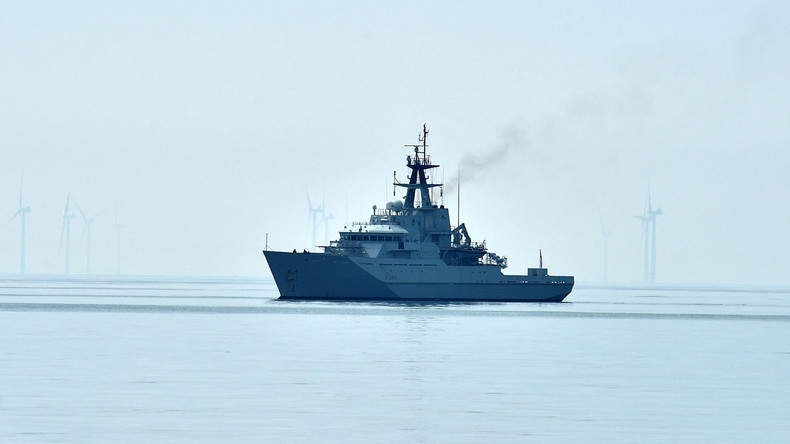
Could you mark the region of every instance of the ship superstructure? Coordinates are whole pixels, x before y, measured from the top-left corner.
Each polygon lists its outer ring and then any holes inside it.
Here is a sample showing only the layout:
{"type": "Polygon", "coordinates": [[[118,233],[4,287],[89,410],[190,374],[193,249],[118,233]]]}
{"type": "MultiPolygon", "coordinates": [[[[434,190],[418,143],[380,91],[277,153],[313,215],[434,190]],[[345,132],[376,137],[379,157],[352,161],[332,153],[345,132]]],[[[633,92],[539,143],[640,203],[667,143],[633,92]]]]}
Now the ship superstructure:
{"type": "Polygon", "coordinates": [[[485,301],[560,302],[571,292],[574,282],[573,276],[548,276],[546,268],[529,268],[527,275],[506,275],[501,271],[507,267],[507,259],[487,250],[485,242],[472,242],[464,223],[452,228],[448,209],[433,202],[432,189],[442,187],[442,183],[430,183],[428,171],[440,166],[433,164],[427,152],[427,129],[424,125],[418,144],[407,145],[414,150],[405,161],[410,171],[407,184],[394,179],[394,186],[406,190],[404,198],[386,204],[385,208],[374,207],[368,223],[358,223],[339,231],[339,238],[322,247],[322,253],[263,251],[281,295],[281,299],[379,300],[394,301],[485,301]]]}

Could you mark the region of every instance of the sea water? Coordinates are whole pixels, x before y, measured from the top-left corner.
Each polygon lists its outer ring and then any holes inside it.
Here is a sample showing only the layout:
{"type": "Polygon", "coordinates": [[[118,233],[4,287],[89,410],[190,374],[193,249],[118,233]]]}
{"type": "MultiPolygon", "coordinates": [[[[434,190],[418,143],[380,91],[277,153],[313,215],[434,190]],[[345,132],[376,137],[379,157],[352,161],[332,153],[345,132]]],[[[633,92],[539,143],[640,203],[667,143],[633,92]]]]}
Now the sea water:
{"type": "Polygon", "coordinates": [[[790,289],[762,287],[620,286],[577,286],[565,303],[413,305],[276,301],[277,290],[269,280],[214,278],[75,278],[6,276],[0,279],[0,442],[325,442],[350,443],[407,442],[448,443],[580,442],[790,442],[790,289]]]}

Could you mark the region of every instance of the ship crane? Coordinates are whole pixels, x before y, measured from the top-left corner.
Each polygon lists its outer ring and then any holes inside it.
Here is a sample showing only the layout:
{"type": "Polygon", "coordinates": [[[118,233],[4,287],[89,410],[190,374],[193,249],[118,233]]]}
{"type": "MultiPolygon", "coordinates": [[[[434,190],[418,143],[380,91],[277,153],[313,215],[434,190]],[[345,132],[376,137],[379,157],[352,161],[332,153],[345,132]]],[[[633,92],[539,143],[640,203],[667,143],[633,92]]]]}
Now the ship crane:
{"type": "Polygon", "coordinates": [[[452,236],[452,241],[454,245],[462,245],[467,246],[471,245],[471,239],[466,228],[464,223],[462,223],[451,232],[452,236]]]}

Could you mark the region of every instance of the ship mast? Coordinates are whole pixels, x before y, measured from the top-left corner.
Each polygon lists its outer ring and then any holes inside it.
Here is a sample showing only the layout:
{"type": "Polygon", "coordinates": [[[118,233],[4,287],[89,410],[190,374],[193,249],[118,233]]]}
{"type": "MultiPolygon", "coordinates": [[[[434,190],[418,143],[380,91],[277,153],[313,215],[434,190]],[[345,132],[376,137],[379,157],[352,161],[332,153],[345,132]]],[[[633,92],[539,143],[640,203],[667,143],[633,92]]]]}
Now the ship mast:
{"type": "Polygon", "coordinates": [[[407,192],[404,203],[404,209],[411,209],[415,208],[415,191],[420,190],[421,208],[433,208],[432,204],[429,189],[435,187],[443,185],[441,184],[429,184],[427,181],[426,170],[438,167],[440,165],[432,165],[430,161],[430,157],[426,154],[428,129],[424,123],[422,134],[418,138],[420,144],[408,144],[404,146],[414,148],[414,157],[407,155],[407,165],[412,171],[409,177],[409,184],[404,184],[395,182],[393,185],[407,188],[407,192]]]}

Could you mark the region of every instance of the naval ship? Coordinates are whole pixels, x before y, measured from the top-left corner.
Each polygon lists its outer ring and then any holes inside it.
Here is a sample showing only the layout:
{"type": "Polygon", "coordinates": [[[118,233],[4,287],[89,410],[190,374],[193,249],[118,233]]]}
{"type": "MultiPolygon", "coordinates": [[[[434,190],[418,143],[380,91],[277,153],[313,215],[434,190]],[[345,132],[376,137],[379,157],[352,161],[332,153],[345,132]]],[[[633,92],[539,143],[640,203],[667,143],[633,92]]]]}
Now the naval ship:
{"type": "Polygon", "coordinates": [[[409,169],[408,183],[402,183],[395,178],[393,185],[406,190],[404,199],[386,203],[385,209],[374,207],[368,223],[355,223],[339,232],[339,238],[320,248],[323,252],[295,251],[290,252],[263,250],[264,254],[280,293],[280,299],[303,300],[383,301],[428,303],[457,302],[560,302],[573,290],[574,276],[550,276],[543,266],[541,252],[539,268],[527,268],[527,275],[507,275],[502,272],[507,266],[507,258],[488,251],[484,242],[473,242],[464,223],[452,227],[448,209],[433,202],[431,190],[443,184],[429,182],[428,171],[437,167],[426,153],[428,129],[424,126],[418,144],[404,145],[413,149],[413,155],[407,155],[406,165],[409,169]]]}

